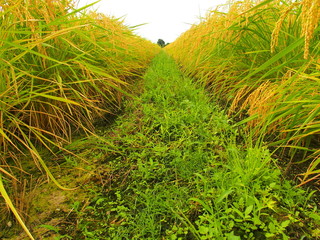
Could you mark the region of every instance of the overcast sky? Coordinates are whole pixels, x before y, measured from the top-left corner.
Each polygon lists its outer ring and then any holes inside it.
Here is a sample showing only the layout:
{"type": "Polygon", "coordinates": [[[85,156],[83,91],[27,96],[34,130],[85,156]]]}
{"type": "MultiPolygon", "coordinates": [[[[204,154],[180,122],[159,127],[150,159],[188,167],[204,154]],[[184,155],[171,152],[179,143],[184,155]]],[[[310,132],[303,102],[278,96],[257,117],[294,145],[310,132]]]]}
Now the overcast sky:
{"type": "MultiPolygon", "coordinates": [[[[225,4],[227,0],[101,0],[100,2],[93,6],[93,9],[110,16],[121,17],[125,17],[125,24],[129,26],[134,26],[146,23],[146,25],[140,26],[135,31],[137,34],[156,43],[158,39],[162,39],[167,43],[172,42],[182,33],[189,29],[191,24],[199,22],[200,16],[204,17],[208,9],[215,9],[216,6],[220,4],[225,4]]],[[[96,1],[94,0],[79,0],[78,6],[81,7],[96,1]]]]}

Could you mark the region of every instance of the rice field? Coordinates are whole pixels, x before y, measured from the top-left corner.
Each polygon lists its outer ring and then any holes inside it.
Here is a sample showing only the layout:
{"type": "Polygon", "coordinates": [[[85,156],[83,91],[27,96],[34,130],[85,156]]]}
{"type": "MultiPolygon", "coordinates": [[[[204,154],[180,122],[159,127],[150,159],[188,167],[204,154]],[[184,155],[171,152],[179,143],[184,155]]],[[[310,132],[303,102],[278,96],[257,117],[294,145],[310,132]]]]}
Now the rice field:
{"type": "Polygon", "coordinates": [[[158,46],[136,35],[120,21],[86,9],[76,9],[73,1],[9,0],[1,4],[0,19],[1,71],[0,94],[0,187],[2,195],[13,211],[13,206],[3,187],[2,178],[6,178],[6,181],[20,181],[18,176],[24,173],[22,160],[26,154],[33,159],[38,168],[49,176],[59,187],[63,188],[55,179],[48,168],[46,162],[39,149],[45,148],[53,153],[71,142],[76,132],[84,132],[91,135],[94,130],[93,121],[108,114],[115,114],[121,107],[123,95],[131,95],[129,87],[133,80],[141,76],[151,60],[159,50],[158,46]]]}
{"type": "Polygon", "coordinates": [[[262,144],[277,150],[277,155],[283,159],[283,164],[288,172],[298,164],[301,185],[311,181],[317,181],[320,175],[319,165],[320,161],[319,136],[320,131],[319,118],[320,91],[319,78],[319,34],[320,2],[312,0],[294,1],[260,0],[256,1],[231,1],[208,13],[207,17],[199,24],[193,26],[173,43],[168,46],[167,50],[182,67],[183,71],[188,75],[198,79],[200,83],[205,85],[215,98],[228,110],[228,115],[246,124],[246,131],[262,144]]]}
{"type": "Polygon", "coordinates": [[[282,239],[320,239],[319,233],[320,121],[320,80],[319,36],[320,0],[255,0],[233,1],[209,11],[207,16],[184,33],[175,41],[163,48],[137,35],[122,21],[91,10],[92,4],[78,9],[74,0],[7,0],[0,3],[0,194],[0,238],[7,239],[282,239]]]}

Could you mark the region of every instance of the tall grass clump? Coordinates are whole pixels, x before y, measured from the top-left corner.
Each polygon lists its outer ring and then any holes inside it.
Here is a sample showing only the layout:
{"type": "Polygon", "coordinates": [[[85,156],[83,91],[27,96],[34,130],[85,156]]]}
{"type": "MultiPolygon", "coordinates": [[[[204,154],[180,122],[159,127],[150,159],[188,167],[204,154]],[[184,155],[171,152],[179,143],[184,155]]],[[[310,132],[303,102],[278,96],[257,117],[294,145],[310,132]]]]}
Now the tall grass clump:
{"type": "Polygon", "coordinates": [[[186,73],[201,80],[228,110],[229,114],[247,123],[247,130],[260,142],[277,148],[282,155],[287,171],[293,164],[302,163],[307,167],[301,173],[302,184],[320,177],[319,165],[320,161],[319,137],[320,129],[320,81],[319,34],[320,2],[316,0],[293,1],[287,0],[247,0],[245,1],[231,1],[213,11],[209,12],[206,18],[197,25],[194,25],[174,42],[167,47],[167,51],[179,62],[186,73]]]}
{"type": "Polygon", "coordinates": [[[74,1],[66,0],[62,1],[48,0],[7,0],[1,2],[0,7],[0,136],[0,190],[8,205],[13,209],[4,187],[11,181],[17,181],[19,173],[23,173],[22,158],[31,160],[52,179],[58,185],[38,150],[45,147],[52,152],[70,142],[75,131],[80,130],[89,133],[94,131],[93,120],[108,113],[114,113],[119,107],[123,95],[129,92],[128,86],[133,80],[142,75],[149,62],[159,50],[157,46],[146,40],[134,35],[131,29],[127,27],[120,21],[95,12],[91,12],[86,10],[90,5],[81,9],[76,9],[74,1]]]}

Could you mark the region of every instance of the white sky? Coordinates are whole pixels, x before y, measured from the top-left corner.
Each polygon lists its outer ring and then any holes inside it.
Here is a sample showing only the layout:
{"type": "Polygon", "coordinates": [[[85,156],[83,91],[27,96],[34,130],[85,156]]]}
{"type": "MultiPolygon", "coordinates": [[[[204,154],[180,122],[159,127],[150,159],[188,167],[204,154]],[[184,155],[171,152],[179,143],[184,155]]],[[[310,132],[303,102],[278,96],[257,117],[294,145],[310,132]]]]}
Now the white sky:
{"type": "MultiPolygon", "coordinates": [[[[149,0],[102,0],[91,8],[109,16],[120,17],[124,17],[126,26],[134,26],[146,23],[146,25],[140,26],[135,30],[135,33],[156,43],[158,39],[162,39],[167,43],[172,42],[182,33],[189,29],[191,24],[199,22],[200,17],[204,17],[206,15],[206,11],[210,9],[215,9],[216,5],[225,4],[228,0],[149,0]]],[[[78,0],[79,2],[78,7],[81,7],[96,1],[94,0],[78,0]]]]}

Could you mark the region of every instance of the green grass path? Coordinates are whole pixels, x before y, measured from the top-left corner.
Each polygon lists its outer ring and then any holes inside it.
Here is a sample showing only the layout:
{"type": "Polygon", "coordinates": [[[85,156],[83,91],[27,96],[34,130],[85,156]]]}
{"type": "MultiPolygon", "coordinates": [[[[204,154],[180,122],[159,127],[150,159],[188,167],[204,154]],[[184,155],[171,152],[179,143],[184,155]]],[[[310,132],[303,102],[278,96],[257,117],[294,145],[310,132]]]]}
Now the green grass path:
{"type": "Polygon", "coordinates": [[[106,168],[110,169],[109,181],[91,202],[90,206],[83,216],[79,225],[81,236],[87,239],[209,239],[311,239],[316,232],[317,209],[310,202],[307,193],[300,189],[295,189],[289,182],[281,180],[280,172],[275,166],[267,149],[253,146],[250,141],[239,134],[237,128],[233,127],[224,113],[209,99],[204,90],[198,86],[190,79],[183,76],[175,63],[165,52],[161,52],[153,61],[145,76],[144,91],[138,98],[127,103],[126,113],[117,120],[111,131],[106,133],[106,138],[110,139],[116,150],[109,150],[108,158],[104,163],[106,168]],[[245,139],[239,144],[236,139],[245,139]]]}

